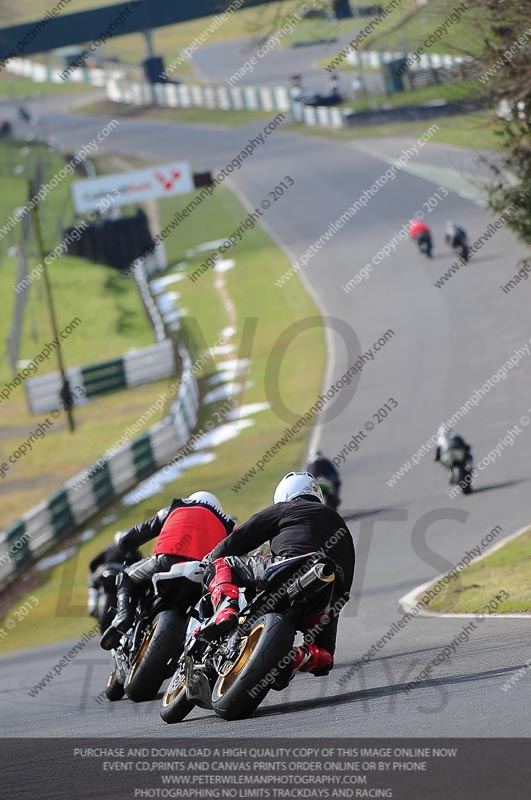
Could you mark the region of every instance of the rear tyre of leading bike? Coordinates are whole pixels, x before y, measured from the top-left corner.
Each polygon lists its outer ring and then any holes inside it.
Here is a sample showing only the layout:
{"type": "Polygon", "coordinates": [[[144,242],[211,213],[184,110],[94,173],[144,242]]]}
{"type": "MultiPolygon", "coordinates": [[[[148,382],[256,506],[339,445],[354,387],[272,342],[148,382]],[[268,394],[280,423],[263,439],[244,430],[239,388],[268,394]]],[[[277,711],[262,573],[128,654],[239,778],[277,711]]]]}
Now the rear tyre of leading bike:
{"type": "Polygon", "coordinates": [[[154,618],[126,679],[124,687],[126,695],[133,701],[140,702],[153,699],[156,695],[168,673],[168,666],[171,659],[179,656],[182,649],[186,626],[186,619],[175,610],[163,610],[154,618]]]}

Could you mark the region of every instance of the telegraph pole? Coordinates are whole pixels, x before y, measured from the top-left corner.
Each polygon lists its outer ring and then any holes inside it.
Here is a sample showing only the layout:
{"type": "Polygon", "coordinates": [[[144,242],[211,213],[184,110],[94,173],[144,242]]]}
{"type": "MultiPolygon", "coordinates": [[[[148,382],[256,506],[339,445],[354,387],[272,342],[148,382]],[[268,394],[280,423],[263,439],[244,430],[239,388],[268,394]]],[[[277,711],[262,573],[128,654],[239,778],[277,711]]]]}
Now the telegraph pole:
{"type": "MultiPolygon", "coordinates": [[[[73,399],[68,380],[66,375],[54,304],[47,268],[45,261],[46,257],[39,214],[39,200],[32,205],[31,211],[38,253],[43,269],[42,278],[44,282],[45,291],[52,331],[57,343],[57,358],[59,371],[61,375],[62,386],[60,397],[66,410],[70,433],[75,431],[75,423],[73,415],[73,399]]],[[[42,182],[40,178],[29,182],[29,202],[35,196],[42,182]]]]}

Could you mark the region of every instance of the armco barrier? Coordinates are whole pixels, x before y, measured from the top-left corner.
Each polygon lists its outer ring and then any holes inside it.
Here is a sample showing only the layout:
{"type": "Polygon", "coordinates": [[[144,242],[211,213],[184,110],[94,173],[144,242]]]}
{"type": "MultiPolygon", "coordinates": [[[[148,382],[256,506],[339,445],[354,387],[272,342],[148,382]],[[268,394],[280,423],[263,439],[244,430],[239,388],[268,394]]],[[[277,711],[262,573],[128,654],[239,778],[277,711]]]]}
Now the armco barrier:
{"type": "MultiPolygon", "coordinates": [[[[175,374],[176,368],[173,347],[170,339],[165,339],[154,345],[128,353],[121,357],[81,367],[74,367],[66,370],[66,375],[73,392],[73,405],[85,405],[88,400],[97,396],[122,389],[128,388],[163,379],[175,374]]],[[[44,375],[27,379],[24,384],[31,414],[40,414],[60,408],[62,380],[58,371],[44,375]]]]}
{"type": "Polygon", "coordinates": [[[165,107],[182,108],[195,108],[225,110],[280,111],[286,112],[290,110],[291,102],[289,90],[285,87],[268,87],[240,86],[236,87],[182,84],[150,84],[143,82],[130,82],[110,79],[107,84],[107,96],[112,101],[142,106],[154,104],[165,107]]]}
{"type": "Polygon", "coordinates": [[[48,82],[61,83],[67,82],[74,83],[85,83],[97,87],[105,87],[111,74],[118,75],[122,74],[117,67],[113,70],[106,70],[99,68],[79,68],[72,71],[71,75],[68,76],[66,82],[61,76],[61,70],[46,65],[29,59],[17,58],[11,58],[5,66],[6,71],[18,76],[27,78],[38,83],[48,82]]]}
{"type": "Polygon", "coordinates": [[[95,464],[75,476],[49,498],[32,509],[0,536],[0,588],[7,584],[14,575],[72,532],[116,497],[133,488],[142,480],[166,464],[184,447],[197,422],[199,399],[197,384],[191,371],[189,358],[184,354],[184,370],[179,393],[168,415],[145,433],[116,448],[112,448],[95,464]]]}
{"type": "MultiPolygon", "coordinates": [[[[199,391],[188,353],[181,347],[180,352],[183,368],[179,389],[167,415],[143,434],[127,440],[128,431],[121,437],[126,439],[123,444],[118,440],[96,463],[74,476],[49,498],[30,510],[0,535],[0,590],[8,585],[17,575],[108,504],[112,500],[132,489],[143,479],[168,463],[184,448],[197,424],[200,402],[199,391]]],[[[154,326],[163,325],[156,303],[153,303],[151,320],[154,326]]],[[[144,277],[142,292],[149,291],[142,264],[136,264],[135,273],[144,277]]],[[[146,263],[146,271],[151,272],[154,266],[146,263]]]]}
{"type": "MultiPolygon", "coordinates": [[[[353,66],[369,67],[375,69],[381,68],[386,64],[401,58],[406,58],[411,54],[402,52],[353,50],[346,57],[347,62],[353,66]]],[[[455,56],[450,54],[424,53],[415,58],[410,67],[413,71],[417,70],[430,69],[450,68],[467,63],[471,63],[473,58],[465,56],[455,56]]]]}

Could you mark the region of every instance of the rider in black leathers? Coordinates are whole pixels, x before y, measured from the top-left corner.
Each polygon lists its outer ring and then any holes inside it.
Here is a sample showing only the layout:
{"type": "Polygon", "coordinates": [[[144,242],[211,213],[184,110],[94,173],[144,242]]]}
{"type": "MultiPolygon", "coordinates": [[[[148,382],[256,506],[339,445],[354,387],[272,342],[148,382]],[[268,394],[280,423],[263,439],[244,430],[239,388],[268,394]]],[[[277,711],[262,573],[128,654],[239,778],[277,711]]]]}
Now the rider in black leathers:
{"type": "Polygon", "coordinates": [[[436,447],[434,461],[439,463],[446,452],[457,449],[461,449],[465,451],[465,456],[464,461],[472,460],[472,451],[471,447],[460,435],[453,432],[444,424],[439,427],[438,434],[437,445],[436,447]]]}
{"type": "Polygon", "coordinates": [[[99,553],[90,561],[89,566],[90,575],[88,582],[88,613],[91,617],[96,615],[99,581],[103,570],[107,567],[112,566],[121,571],[124,566],[128,566],[134,564],[142,559],[142,555],[139,550],[134,547],[124,555],[117,542],[121,533],[115,535],[114,543],[103,550],[99,553]]]}
{"type": "Polygon", "coordinates": [[[462,248],[463,254],[468,261],[469,248],[468,245],[468,237],[466,231],[462,227],[451,221],[447,221],[446,226],[445,240],[452,249],[462,248]]]}
{"type": "Polygon", "coordinates": [[[239,586],[245,587],[260,580],[267,564],[273,561],[320,551],[334,563],[336,575],[333,594],[329,608],[324,610],[327,619],[299,650],[291,667],[290,677],[300,669],[316,675],[326,675],[332,668],[336,642],[339,612],[348,600],[354,573],[355,553],[352,537],[345,521],[336,511],[324,504],[321,490],[312,474],[293,471],[284,477],[275,490],[274,504],[255,514],[215,547],[206,560],[210,563],[204,581],[210,592],[215,613],[208,625],[202,629],[201,636],[214,639],[231,631],[238,623],[238,607],[239,586]],[[267,555],[242,557],[267,542],[271,550],[267,555]]]}

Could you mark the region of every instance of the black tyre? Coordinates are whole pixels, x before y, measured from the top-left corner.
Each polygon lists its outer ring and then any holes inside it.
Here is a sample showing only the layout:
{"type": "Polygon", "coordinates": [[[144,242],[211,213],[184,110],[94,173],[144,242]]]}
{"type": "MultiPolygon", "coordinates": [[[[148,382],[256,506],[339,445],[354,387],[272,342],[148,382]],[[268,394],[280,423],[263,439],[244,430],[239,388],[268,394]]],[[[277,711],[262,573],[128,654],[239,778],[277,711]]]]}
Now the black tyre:
{"type": "Polygon", "coordinates": [[[164,695],[160,712],[161,719],[168,724],[172,724],[182,721],[192,710],[195,706],[194,702],[189,700],[186,695],[184,668],[184,662],[180,661],[178,667],[169,684],[164,695]]]}
{"type": "Polygon", "coordinates": [[[212,707],[217,715],[228,720],[242,719],[250,716],[262,702],[271,687],[271,682],[267,678],[275,674],[273,670],[281,671],[283,658],[289,653],[292,648],[296,633],[291,623],[279,614],[271,613],[262,617],[252,628],[239,659],[231,671],[217,680],[212,693],[212,707]]]}
{"type": "Polygon", "coordinates": [[[462,244],[458,246],[457,250],[460,258],[466,263],[468,262],[469,258],[469,250],[467,246],[462,244]]]}
{"type": "Polygon", "coordinates": [[[466,495],[468,495],[472,493],[472,484],[469,473],[465,473],[464,481],[462,485],[462,493],[466,495]]]}
{"type": "Polygon", "coordinates": [[[110,701],[118,701],[122,699],[124,695],[125,691],[123,683],[120,682],[115,671],[109,677],[106,687],[105,692],[106,697],[110,701]]]}
{"type": "Polygon", "coordinates": [[[472,491],[471,477],[469,472],[462,467],[459,467],[459,485],[463,494],[467,495],[471,493],[472,491]]]}
{"type": "Polygon", "coordinates": [[[172,610],[164,610],[159,613],[153,621],[136,658],[125,681],[125,692],[132,701],[140,702],[153,699],[157,693],[168,674],[169,660],[178,658],[181,652],[186,628],[186,622],[185,617],[172,610]]]}

